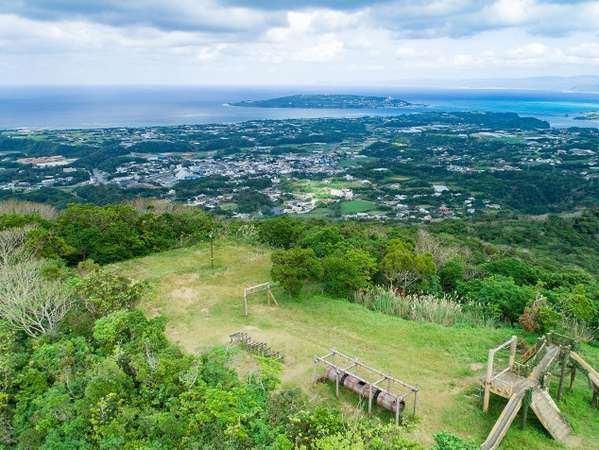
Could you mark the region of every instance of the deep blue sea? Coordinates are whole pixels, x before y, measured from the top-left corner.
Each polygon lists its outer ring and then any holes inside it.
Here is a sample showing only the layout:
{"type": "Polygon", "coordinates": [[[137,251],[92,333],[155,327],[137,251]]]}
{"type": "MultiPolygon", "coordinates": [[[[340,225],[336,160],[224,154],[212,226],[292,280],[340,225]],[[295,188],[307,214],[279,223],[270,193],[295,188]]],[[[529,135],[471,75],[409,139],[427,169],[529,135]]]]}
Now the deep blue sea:
{"type": "Polygon", "coordinates": [[[418,111],[473,111],[514,112],[547,120],[555,127],[582,126],[599,127],[599,122],[572,120],[583,111],[599,111],[599,94],[533,91],[527,90],[443,89],[353,88],[246,88],[217,88],[186,86],[175,87],[0,87],[0,129],[21,128],[54,128],[142,127],[147,126],[239,122],[248,120],[323,117],[354,117],[364,115],[393,115],[418,111]],[[340,93],[390,96],[425,105],[403,109],[342,110],[278,109],[235,107],[226,105],[234,101],[262,99],[300,93],[340,93]]]}

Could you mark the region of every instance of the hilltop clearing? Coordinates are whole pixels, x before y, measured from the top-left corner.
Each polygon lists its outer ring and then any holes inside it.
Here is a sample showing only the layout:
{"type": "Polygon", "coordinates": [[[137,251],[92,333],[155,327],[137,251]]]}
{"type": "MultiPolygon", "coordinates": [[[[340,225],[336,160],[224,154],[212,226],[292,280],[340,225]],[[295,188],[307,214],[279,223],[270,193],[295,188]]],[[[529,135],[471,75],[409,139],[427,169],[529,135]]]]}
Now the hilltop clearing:
{"type": "MultiPolygon", "coordinates": [[[[244,287],[270,280],[270,251],[264,248],[234,243],[216,243],[214,270],[210,267],[209,247],[205,245],[175,250],[119,263],[117,267],[122,273],[135,279],[149,281],[153,288],[153,295],[140,306],[150,315],[162,314],[168,318],[167,333],[171,340],[193,353],[227,343],[229,334],[242,330],[283,354],[285,361],[282,377],[286,384],[301,387],[312,399],[335,403],[334,390],[330,385],[311,384],[312,358],[315,354],[324,354],[332,347],[359,357],[366,362],[420,387],[418,423],[410,434],[418,440],[429,445],[432,433],[444,429],[481,443],[506,402],[493,397],[489,416],[481,412],[478,380],[487,350],[510,336],[522,332],[506,328],[443,327],[433,324],[404,320],[367,310],[356,304],[323,296],[316,287],[308,287],[299,299],[291,299],[279,291],[274,291],[281,306],[268,306],[259,295],[250,300],[250,316],[244,320],[242,313],[242,291],[244,287]]],[[[559,407],[574,429],[574,448],[592,448],[599,438],[599,431],[596,427],[597,412],[590,408],[589,395],[583,380],[579,380],[572,395],[566,397],[559,407]]],[[[514,426],[501,446],[506,449],[536,449],[561,448],[529,417],[530,425],[523,431],[514,426]]],[[[348,414],[355,414],[359,400],[354,396],[342,391],[342,408],[348,414]]],[[[595,368],[599,363],[599,350],[584,345],[581,351],[595,368]]]]}

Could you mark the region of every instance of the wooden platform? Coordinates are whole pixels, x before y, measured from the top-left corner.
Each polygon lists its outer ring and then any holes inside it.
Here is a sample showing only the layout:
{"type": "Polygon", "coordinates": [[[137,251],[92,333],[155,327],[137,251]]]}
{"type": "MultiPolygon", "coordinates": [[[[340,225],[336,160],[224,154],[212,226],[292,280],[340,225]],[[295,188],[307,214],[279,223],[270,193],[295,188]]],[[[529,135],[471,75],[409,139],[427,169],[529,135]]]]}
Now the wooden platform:
{"type": "MultiPolygon", "coordinates": [[[[518,392],[527,387],[529,387],[535,384],[532,380],[520,376],[510,371],[495,371],[489,386],[491,392],[507,399],[511,398],[514,393],[518,392]]],[[[483,376],[480,381],[484,383],[485,379],[483,376]]]]}

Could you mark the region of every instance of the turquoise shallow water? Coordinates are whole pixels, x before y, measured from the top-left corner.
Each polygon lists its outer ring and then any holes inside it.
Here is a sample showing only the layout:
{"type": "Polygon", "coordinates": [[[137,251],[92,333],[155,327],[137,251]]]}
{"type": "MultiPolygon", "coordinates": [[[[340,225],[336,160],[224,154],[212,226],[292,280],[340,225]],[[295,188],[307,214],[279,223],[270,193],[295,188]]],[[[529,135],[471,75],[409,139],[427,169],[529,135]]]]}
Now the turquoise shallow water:
{"type": "Polygon", "coordinates": [[[514,112],[547,120],[555,127],[582,126],[599,127],[599,122],[573,120],[575,116],[587,111],[599,111],[599,94],[504,90],[466,90],[374,88],[280,88],[274,89],[260,88],[154,87],[1,87],[0,92],[0,128],[61,128],[132,127],[210,123],[227,123],[251,120],[323,117],[353,117],[363,115],[392,115],[417,111],[473,111],[514,112]],[[359,110],[327,110],[244,108],[227,106],[230,102],[252,99],[262,99],[304,92],[317,93],[347,93],[391,96],[426,105],[402,110],[393,109],[359,110]]]}

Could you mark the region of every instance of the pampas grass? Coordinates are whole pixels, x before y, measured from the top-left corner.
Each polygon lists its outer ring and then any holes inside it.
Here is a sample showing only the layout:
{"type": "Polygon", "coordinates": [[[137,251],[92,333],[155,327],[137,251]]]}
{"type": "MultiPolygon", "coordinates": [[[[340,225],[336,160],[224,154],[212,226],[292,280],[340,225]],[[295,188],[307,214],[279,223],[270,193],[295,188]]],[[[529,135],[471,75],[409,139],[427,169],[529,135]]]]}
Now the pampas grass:
{"type": "Polygon", "coordinates": [[[439,324],[445,326],[463,325],[492,327],[496,322],[485,314],[482,308],[474,304],[463,303],[459,302],[454,298],[446,295],[439,297],[430,294],[420,295],[415,294],[402,297],[387,289],[378,286],[370,290],[357,292],[354,296],[354,302],[372,310],[399,317],[409,320],[424,321],[439,324]]]}

